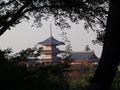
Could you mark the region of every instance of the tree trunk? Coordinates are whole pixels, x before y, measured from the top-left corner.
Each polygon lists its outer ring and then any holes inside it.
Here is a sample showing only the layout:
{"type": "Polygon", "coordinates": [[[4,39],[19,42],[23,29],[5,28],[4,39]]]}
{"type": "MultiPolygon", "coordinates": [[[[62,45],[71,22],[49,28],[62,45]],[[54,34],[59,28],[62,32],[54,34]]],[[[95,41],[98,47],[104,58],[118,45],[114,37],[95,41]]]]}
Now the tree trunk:
{"type": "Polygon", "coordinates": [[[110,0],[110,8],[107,22],[105,38],[104,37],[104,42],[102,54],[100,61],[94,76],[92,80],[90,85],[89,90],[110,90],[112,85],[112,83],[116,73],[118,65],[119,65],[120,57],[119,53],[120,51],[120,36],[119,32],[120,28],[120,12],[119,14],[120,8],[120,1],[118,0],[110,0]]]}

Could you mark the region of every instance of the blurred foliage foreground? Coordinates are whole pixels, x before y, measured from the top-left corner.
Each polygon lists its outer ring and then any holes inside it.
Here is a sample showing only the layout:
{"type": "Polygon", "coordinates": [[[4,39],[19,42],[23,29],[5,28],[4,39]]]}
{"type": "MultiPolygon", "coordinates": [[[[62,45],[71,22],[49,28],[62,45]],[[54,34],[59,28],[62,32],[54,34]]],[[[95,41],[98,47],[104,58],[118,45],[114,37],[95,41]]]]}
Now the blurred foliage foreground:
{"type": "MultiPolygon", "coordinates": [[[[10,63],[11,64],[6,63],[8,64],[2,65],[0,67],[0,79],[1,85],[0,90],[87,90],[87,86],[88,86],[90,81],[93,76],[93,72],[89,71],[88,71],[84,73],[80,74],[80,77],[76,79],[73,77],[69,76],[69,72],[70,74],[71,72],[68,66],[63,64],[52,65],[42,66],[44,65],[39,65],[33,68],[29,69],[25,66],[20,66],[10,63]]],[[[114,81],[113,86],[113,90],[117,90],[120,89],[120,73],[119,71],[114,81]]]]}
{"type": "MultiPolygon", "coordinates": [[[[64,64],[46,65],[38,65],[27,67],[25,66],[27,65],[19,65],[18,63],[11,61],[5,61],[4,63],[0,63],[0,81],[1,85],[0,86],[0,90],[87,90],[87,88],[91,79],[92,78],[96,67],[91,66],[78,68],[76,69],[72,68],[70,65],[66,64],[62,63],[64,64]],[[80,68],[84,68],[82,69],[80,68]]],[[[120,89],[120,73],[119,70],[114,81],[113,86],[113,90],[117,90],[120,89]]]]}

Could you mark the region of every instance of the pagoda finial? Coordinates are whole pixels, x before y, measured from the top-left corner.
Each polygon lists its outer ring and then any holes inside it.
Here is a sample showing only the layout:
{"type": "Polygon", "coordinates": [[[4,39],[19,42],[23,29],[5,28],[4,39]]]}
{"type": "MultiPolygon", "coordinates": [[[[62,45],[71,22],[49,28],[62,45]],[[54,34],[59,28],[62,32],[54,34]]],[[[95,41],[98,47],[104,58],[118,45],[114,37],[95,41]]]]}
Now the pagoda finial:
{"type": "Polygon", "coordinates": [[[52,25],[50,21],[50,37],[52,37],[52,25]]]}

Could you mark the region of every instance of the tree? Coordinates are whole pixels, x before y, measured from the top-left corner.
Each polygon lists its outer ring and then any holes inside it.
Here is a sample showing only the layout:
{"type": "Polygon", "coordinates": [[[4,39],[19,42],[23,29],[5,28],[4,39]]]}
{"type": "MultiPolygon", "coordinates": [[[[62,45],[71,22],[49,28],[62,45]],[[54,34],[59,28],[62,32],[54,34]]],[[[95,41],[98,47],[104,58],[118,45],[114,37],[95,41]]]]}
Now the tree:
{"type": "Polygon", "coordinates": [[[117,70],[117,67],[119,63],[119,57],[120,45],[118,40],[119,36],[118,29],[119,31],[119,25],[120,15],[118,12],[120,7],[119,6],[120,2],[117,0],[110,0],[110,7],[109,14],[107,22],[107,27],[104,22],[105,19],[106,21],[107,13],[108,13],[105,7],[101,6],[101,4],[102,4],[108,1],[108,0],[73,0],[69,0],[69,2],[64,0],[22,0],[17,0],[11,1],[13,0],[8,0],[8,2],[4,2],[4,4],[2,0],[0,3],[0,5],[3,6],[3,9],[0,9],[1,11],[0,15],[1,19],[2,23],[0,23],[0,35],[1,35],[11,26],[16,25],[24,17],[28,18],[27,17],[26,15],[30,16],[31,15],[35,17],[35,22],[39,23],[42,17],[46,19],[49,15],[53,15],[53,16],[55,19],[56,25],[58,25],[62,28],[63,28],[69,25],[66,22],[65,18],[69,18],[72,22],[76,22],[83,19],[86,21],[85,26],[86,28],[91,27],[94,31],[94,28],[93,27],[97,24],[101,24],[99,25],[103,28],[102,30],[106,27],[105,35],[103,43],[104,42],[102,55],[97,69],[94,77],[91,83],[91,84],[90,88],[93,90],[109,90],[111,86],[113,79],[117,70]],[[12,9],[14,8],[10,6],[12,5],[17,8],[16,9],[12,9]],[[9,9],[11,10],[8,10],[7,6],[11,7],[9,9]],[[15,6],[12,4],[16,3],[15,6]],[[3,19],[1,18],[5,17],[5,19],[3,19]],[[5,11],[4,13],[2,12],[5,11]]]}
{"type": "Polygon", "coordinates": [[[0,50],[0,65],[8,63],[10,58],[10,55],[9,54],[13,51],[9,48],[8,48],[4,50],[0,50]]]}
{"type": "Polygon", "coordinates": [[[16,54],[12,56],[11,60],[14,61],[15,61],[18,60],[16,61],[22,60],[26,60],[30,57],[38,58],[36,57],[40,56],[42,48],[32,47],[34,48],[28,48],[24,50],[22,50],[18,53],[16,53],[16,54]]]}
{"type": "Polygon", "coordinates": [[[110,90],[110,89],[112,85],[113,79],[116,73],[117,69],[118,66],[120,61],[119,54],[120,49],[119,45],[120,47],[119,38],[119,28],[120,22],[119,24],[120,18],[120,13],[118,13],[120,6],[120,1],[118,0],[110,0],[110,7],[107,23],[105,36],[104,41],[103,50],[102,54],[98,67],[96,71],[93,79],[91,83],[91,89],[89,90],[110,90]]]}
{"type": "Polygon", "coordinates": [[[91,50],[88,44],[87,46],[86,44],[85,51],[90,51],[91,50]]]}
{"type": "Polygon", "coordinates": [[[94,29],[93,26],[97,23],[101,23],[101,27],[105,27],[105,25],[104,21],[106,18],[106,13],[107,13],[106,9],[102,6],[99,6],[104,3],[104,0],[94,0],[96,1],[88,0],[69,0],[69,2],[64,0],[5,0],[7,1],[1,0],[0,3],[0,21],[1,19],[0,26],[0,37],[6,30],[10,29],[11,26],[16,26],[14,25],[18,24],[26,18],[27,19],[31,18],[29,17],[33,17],[36,19],[33,21],[37,22],[38,27],[39,26],[41,25],[41,21],[42,19],[46,19],[50,16],[52,15],[53,16],[55,20],[55,24],[61,27],[62,28],[69,27],[68,23],[66,23],[66,18],[68,18],[73,22],[79,23],[78,22],[78,21],[83,19],[86,21],[85,26],[86,28],[90,27],[93,29],[94,29]]]}

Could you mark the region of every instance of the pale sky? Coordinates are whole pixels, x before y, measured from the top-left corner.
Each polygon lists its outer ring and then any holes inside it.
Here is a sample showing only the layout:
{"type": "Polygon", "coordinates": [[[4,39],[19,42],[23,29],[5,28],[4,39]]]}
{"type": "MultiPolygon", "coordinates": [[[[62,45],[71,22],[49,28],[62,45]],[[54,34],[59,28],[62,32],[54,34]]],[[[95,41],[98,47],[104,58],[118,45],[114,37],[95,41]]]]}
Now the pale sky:
{"type": "MultiPolygon", "coordinates": [[[[49,37],[50,35],[50,23],[51,22],[47,21],[45,22],[44,22],[42,27],[38,28],[34,27],[31,27],[32,24],[27,22],[19,23],[21,24],[15,25],[17,26],[10,29],[12,30],[7,30],[0,38],[0,49],[4,49],[10,47],[8,48],[12,48],[14,52],[19,52],[20,50],[35,46],[35,45],[39,45],[37,43],[42,41],[49,37]]],[[[71,29],[65,29],[65,30],[67,33],[69,39],[71,43],[72,49],[74,51],[84,51],[86,45],[89,45],[91,50],[94,50],[96,55],[99,57],[100,57],[102,49],[102,47],[101,46],[97,44],[98,45],[93,45],[92,42],[96,37],[96,33],[92,31],[89,31],[89,33],[85,30],[84,29],[84,25],[82,21],[81,23],[76,25],[77,24],[71,24],[71,29]]],[[[52,29],[53,35],[56,39],[61,40],[62,40],[62,37],[60,35],[62,32],[60,28],[55,26],[56,25],[52,24],[52,29]]]]}

